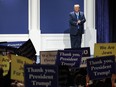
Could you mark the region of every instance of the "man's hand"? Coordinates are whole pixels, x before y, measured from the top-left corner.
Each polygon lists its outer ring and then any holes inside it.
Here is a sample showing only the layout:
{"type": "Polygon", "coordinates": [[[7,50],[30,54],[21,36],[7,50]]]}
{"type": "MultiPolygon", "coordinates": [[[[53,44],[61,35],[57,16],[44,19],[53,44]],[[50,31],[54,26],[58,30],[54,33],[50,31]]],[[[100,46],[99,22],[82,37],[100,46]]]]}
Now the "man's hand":
{"type": "Polygon", "coordinates": [[[78,20],[78,24],[82,23],[81,22],[81,20],[78,20]]]}
{"type": "Polygon", "coordinates": [[[81,20],[78,20],[77,23],[77,25],[81,23],[81,20]]]}
{"type": "Polygon", "coordinates": [[[81,22],[81,20],[78,20],[77,23],[78,26],[81,22]]]}

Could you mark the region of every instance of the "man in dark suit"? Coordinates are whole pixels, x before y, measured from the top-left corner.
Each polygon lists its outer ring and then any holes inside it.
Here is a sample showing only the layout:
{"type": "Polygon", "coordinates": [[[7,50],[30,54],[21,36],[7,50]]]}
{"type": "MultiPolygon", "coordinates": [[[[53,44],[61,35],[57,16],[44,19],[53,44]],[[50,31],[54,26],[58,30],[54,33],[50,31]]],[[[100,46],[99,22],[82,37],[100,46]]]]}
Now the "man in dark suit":
{"type": "Polygon", "coordinates": [[[82,33],[83,35],[84,33],[84,24],[86,20],[83,12],[80,11],[80,5],[79,4],[75,4],[74,7],[74,11],[70,13],[69,17],[70,17],[69,21],[70,27],[70,34],[71,44],[71,48],[80,48],[81,46],[82,33]]]}

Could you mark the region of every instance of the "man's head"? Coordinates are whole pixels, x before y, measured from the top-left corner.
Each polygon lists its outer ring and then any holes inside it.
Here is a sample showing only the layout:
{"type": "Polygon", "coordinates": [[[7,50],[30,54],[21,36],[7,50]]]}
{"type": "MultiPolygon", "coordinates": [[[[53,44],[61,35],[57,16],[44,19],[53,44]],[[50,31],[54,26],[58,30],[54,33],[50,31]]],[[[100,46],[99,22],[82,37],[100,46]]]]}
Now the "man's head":
{"type": "Polygon", "coordinates": [[[74,10],[75,12],[79,12],[80,10],[80,5],[79,4],[75,4],[74,6],[74,10]]]}

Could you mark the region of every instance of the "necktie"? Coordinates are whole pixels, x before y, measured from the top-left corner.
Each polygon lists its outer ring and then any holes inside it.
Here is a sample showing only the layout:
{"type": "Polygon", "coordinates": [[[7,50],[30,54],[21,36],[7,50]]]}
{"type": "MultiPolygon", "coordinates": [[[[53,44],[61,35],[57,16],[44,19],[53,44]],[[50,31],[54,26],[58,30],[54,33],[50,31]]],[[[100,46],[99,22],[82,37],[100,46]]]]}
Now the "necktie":
{"type": "Polygon", "coordinates": [[[79,19],[79,13],[76,13],[77,19],[78,21],[79,19]]]}
{"type": "Polygon", "coordinates": [[[76,15],[77,17],[77,21],[79,18],[78,13],[76,15]]]}
{"type": "MultiPolygon", "coordinates": [[[[79,19],[79,13],[76,13],[77,18],[77,22],[79,19]]],[[[78,28],[79,30],[79,25],[77,26],[78,28]]]]}

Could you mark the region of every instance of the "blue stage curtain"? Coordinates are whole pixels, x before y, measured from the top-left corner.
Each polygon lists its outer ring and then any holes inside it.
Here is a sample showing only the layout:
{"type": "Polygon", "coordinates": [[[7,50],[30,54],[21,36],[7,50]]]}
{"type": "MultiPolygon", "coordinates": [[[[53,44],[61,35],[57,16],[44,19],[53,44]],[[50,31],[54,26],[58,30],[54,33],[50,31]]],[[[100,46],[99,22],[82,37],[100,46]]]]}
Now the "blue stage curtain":
{"type": "Polygon", "coordinates": [[[96,22],[97,36],[97,43],[101,43],[110,42],[110,33],[109,32],[110,30],[109,25],[110,27],[109,22],[109,0],[96,0],[96,22]]]}

